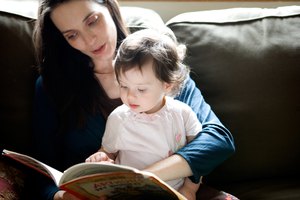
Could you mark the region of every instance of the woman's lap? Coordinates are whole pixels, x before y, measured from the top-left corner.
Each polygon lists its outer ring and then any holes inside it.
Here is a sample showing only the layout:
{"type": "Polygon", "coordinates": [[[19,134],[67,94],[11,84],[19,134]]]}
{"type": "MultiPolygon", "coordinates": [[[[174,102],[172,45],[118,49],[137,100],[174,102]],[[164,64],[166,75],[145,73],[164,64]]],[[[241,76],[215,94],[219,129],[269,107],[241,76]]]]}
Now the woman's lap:
{"type": "Polygon", "coordinates": [[[0,199],[11,200],[17,200],[22,199],[22,195],[24,192],[24,184],[26,176],[26,174],[22,169],[17,167],[16,163],[10,160],[4,159],[6,158],[1,157],[0,160],[0,199]]]}

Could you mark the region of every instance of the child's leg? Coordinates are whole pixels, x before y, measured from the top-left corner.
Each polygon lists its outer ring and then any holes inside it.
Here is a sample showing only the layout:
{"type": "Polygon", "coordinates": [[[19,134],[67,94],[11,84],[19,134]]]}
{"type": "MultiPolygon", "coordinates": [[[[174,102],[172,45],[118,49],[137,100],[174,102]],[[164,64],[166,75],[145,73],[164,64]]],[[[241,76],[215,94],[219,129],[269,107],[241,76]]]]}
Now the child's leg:
{"type": "Polygon", "coordinates": [[[185,178],[184,184],[179,189],[178,191],[183,195],[189,200],[196,200],[196,194],[199,188],[201,181],[200,182],[196,184],[192,182],[189,178],[185,178]]]}

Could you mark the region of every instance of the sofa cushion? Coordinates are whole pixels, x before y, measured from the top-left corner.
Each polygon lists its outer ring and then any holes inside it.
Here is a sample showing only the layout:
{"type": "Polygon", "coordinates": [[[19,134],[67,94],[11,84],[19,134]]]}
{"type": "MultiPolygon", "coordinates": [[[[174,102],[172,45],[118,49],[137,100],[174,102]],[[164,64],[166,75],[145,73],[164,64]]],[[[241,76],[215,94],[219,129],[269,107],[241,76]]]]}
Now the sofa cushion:
{"type": "Polygon", "coordinates": [[[34,93],[34,85],[36,74],[34,69],[35,63],[34,52],[32,40],[32,31],[33,23],[32,19],[13,14],[0,11],[0,41],[1,45],[0,52],[1,57],[0,62],[1,69],[0,78],[0,91],[1,96],[0,101],[0,119],[1,123],[0,130],[0,135],[1,147],[22,152],[28,152],[31,142],[31,127],[32,123],[31,119],[32,107],[32,97],[34,93]]]}
{"type": "Polygon", "coordinates": [[[131,32],[147,28],[148,28],[158,29],[166,27],[161,17],[154,10],[138,7],[129,7],[123,6],[125,7],[121,7],[121,10],[122,16],[127,25],[127,26],[131,32]]]}
{"type": "Polygon", "coordinates": [[[192,75],[202,92],[206,100],[235,137],[236,153],[228,160],[205,179],[215,184],[227,183],[237,183],[274,178],[279,179],[284,177],[288,179],[299,176],[300,160],[300,150],[297,146],[300,139],[299,121],[300,117],[300,93],[299,89],[300,79],[300,6],[289,6],[274,9],[242,8],[184,13],[170,20],[167,24],[174,32],[179,41],[187,44],[187,55],[185,62],[192,67],[192,75]]]}

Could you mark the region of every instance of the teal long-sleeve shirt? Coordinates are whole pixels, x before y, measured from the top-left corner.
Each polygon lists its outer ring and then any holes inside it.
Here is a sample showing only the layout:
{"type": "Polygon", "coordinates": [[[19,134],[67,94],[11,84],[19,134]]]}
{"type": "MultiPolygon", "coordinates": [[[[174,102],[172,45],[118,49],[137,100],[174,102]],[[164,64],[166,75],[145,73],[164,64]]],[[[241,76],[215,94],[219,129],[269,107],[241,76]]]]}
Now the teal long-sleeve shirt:
{"type": "MultiPolygon", "coordinates": [[[[98,150],[101,144],[102,138],[105,128],[105,119],[100,115],[94,116],[89,118],[85,129],[73,129],[67,133],[59,135],[57,134],[58,120],[56,111],[53,103],[43,87],[42,79],[40,76],[36,83],[34,109],[34,138],[36,142],[36,149],[37,155],[33,155],[43,162],[61,171],[77,163],[84,162],[87,157],[98,150]]],[[[200,91],[195,85],[194,81],[188,77],[183,91],[175,98],[187,104],[193,109],[203,126],[203,129],[194,140],[178,151],[177,154],[181,155],[188,163],[193,173],[191,180],[198,183],[200,177],[208,174],[217,166],[233,154],[235,150],[233,138],[231,134],[219,120],[210,107],[205,101],[200,91]]],[[[41,177],[36,177],[35,180],[39,193],[36,193],[39,199],[53,199],[53,196],[58,190],[55,184],[48,180],[41,177]]]]}

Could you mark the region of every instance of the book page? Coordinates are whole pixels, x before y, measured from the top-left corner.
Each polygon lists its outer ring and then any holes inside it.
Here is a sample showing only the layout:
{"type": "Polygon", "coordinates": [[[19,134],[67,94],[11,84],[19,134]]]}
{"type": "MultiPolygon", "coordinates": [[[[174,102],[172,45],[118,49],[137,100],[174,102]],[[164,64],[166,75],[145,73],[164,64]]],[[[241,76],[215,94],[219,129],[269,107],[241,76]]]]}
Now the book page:
{"type": "Polygon", "coordinates": [[[37,160],[29,156],[4,149],[2,153],[2,155],[10,158],[21,163],[22,164],[36,170],[40,173],[41,173],[54,180],[54,182],[58,185],[60,179],[62,175],[62,172],[59,171],[37,160]]]}
{"type": "Polygon", "coordinates": [[[63,175],[60,180],[59,185],[63,184],[77,178],[88,175],[101,173],[114,172],[136,171],[136,169],[130,167],[114,164],[105,163],[93,162],[90,162],[86,163],[80,163],[73,166],[64,171],[63,175]]]}

